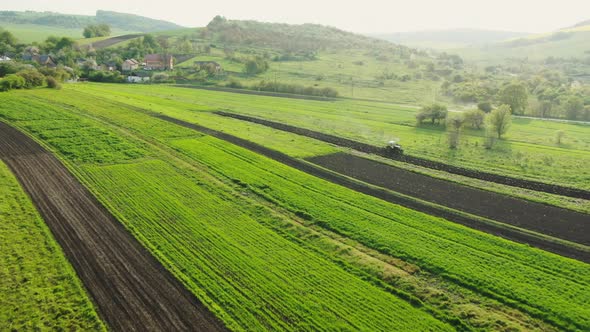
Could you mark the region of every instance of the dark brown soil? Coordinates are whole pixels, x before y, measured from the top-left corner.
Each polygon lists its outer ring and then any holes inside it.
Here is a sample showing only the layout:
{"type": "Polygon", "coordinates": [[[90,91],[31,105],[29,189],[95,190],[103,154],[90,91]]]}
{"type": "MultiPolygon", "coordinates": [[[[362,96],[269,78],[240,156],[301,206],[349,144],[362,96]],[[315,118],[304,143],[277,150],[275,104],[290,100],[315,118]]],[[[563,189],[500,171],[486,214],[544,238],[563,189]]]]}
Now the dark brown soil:
{"type": "Polygon", "coordinates": [[[566,240],[590,246],[590,215],[512,197],[488,191],[482,190],[435,178],[346,153],[336,153],[331,155],[309,158],[308,160],[321,166],[368,183],[441,205],[547,235],[566,240]]]}
{"type": "Polygon", "coordinates": [[[475,216],[470,216],[460,212],[429,204],[396,194],[388,190],[372,187],[366,184],[356,181],[337,173],[316,166],[310,163],[287,155],[241,138],[225,133],[164,115],[142,109],[144,113],[172,123],[204,133],[250,150],[312,175],[359,192],[376,197],[380,199],[432,215],[495,235],[536,247],[585,262],[590,263],[590,252],[560,243],[555,242],[510,228],[502,227],[485,221],[475,216]]]}
{"type": "Polygon", "coordinates": [[[160,264],[97,200],[87,189],[82,186],[60,161],[29,137],[12,127],[0,122],[0,156],[13,172],[32,200],[83,283],[97,307],[100,316],[113,331],[220,331],[225,329],[222,323],[191,293],[160,264]]]}
{"type": "Polygon", "coordinates": [[[102,40],[92,43],[92,47],[97,50],[105,48],[116,44],[121,42],[143,36],[143,34],[128,34],[130,35],[126,35],[118,36],[102,40]]]}
{"type": "Polygon", "coordinates": [[[379,155],[388,158],[446,172],[506,185],[570,197],[586,199],[590,199],[590,191],[530,180],[516,178],[449,165],[444,163],[409,155],[397,155],[389,153],[384,148],[311,130],[244,115],[220,111],[215,113],[217,114],[263,125],[277,129],[320,140],[329,143],[357,150],[358,151],[379,155]]]}

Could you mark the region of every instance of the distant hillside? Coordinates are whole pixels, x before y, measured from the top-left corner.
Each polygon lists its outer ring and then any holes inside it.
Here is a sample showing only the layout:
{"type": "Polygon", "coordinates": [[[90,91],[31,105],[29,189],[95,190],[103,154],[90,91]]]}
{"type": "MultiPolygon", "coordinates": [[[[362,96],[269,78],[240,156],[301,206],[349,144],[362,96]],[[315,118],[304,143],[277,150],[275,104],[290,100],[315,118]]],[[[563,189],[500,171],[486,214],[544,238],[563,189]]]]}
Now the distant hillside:
{"type": "Polygon", "coordinates": [[[295,25],[250,21],[228,20],[219,16],[211,21],[203,32],[204,37],[215,41],[234,45],[264,47],[289,51],[311,51],[328,48],[335,49],[357,49],[361,48],[396,47],[393,44],[373,38],[348,32],[331,27],[314,24],[295,25]]]}
{"type": "Polygon", "coordinates": [[[469,47],[453,50],[467,59],[483,62],[494,63],[500,62],[506,59],[527,59],[533,61],[542,61],[550,57],[557,58],[588,58],[590,55],[590,25],[586,25],[582,22],[572,27],[549,33],[532,35],[527,36],[481,46],[469,47]]]}
{"type": "Polygon", "coordinates": [[[571,27],[572,28],[576,28],[586,26],[590,26],[590,20],[585,20],[587,21],[583,21],[576,24],[571,27]]]}
{"type": "Polygon", "coordinates": [[[181,26],[165,21],[152,19],[136,15],[98,10],[95,16],[63,14],[51,12],[41,12],[27,11],[23,12],[13,11],[0,11],[0,26],[4,25],[13,26],[18,25],[33,26],[44,26],[63,29],[82,29],[89,24],[104,23],[108,24],[115,30],[142,32],[149,32],[176,29],[181,28],[181,26]]]}
{"type": "Polygon", "coordinates": [[[403,32],[384,34],[375,34],[371,36],[392,42],[414,47],[441,49],[457,48],[466,47],[474,45],[483,45],[498,42],[505,40],[526,36],[527,33],[504,31],[469,29],[454,29],[452,30],[428,31],[403,32]]]}

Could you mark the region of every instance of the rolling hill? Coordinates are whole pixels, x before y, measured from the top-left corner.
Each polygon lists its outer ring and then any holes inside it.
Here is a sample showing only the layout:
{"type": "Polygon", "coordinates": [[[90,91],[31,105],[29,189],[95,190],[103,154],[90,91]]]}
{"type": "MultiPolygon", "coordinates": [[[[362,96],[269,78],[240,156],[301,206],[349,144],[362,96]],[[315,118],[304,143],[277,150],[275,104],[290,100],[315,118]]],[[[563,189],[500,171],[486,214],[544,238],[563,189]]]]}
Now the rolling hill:
{"type": "Polygon", "coordinates": [[[584,21],[570,27],[551,32],[540,34],[535,34],[489,44],[455,49],[453,51],[470,60],[488,63],[498,63],[507,59],[527,59],[534,62],[540,62],[550,57],[559,58],[586,58],[590,56],[590,21],[584,21]]]}
{"type": "Polygon", "coordinates": [[[445,49],[467,47],[475,45],[483,45],[526,36],[528,33],[518,32],[491,30],[469,29],[452,29],[450,30],[434,30],[376,34],[370,35],[374,37],[401,44],[414,47],[440,49],[445,49]]]}
{"type": "Polygon", "coordinates": [[[51,35],[62,36],[66,36],[74,38],[82,36],[82,29],[89,24],[107,24],[111,26],[114,35],[135,32],[149,32],[178,29],[183,27],[170,22],[148,18],[136,15],[109,11],[98,10],[95,16],[65,14],[50,12],[43,12],[27,11],[23,12],[13,11],[0,11],[0,27],[10,31],[22,42],[26,42],[41,41],[51,35]]]}

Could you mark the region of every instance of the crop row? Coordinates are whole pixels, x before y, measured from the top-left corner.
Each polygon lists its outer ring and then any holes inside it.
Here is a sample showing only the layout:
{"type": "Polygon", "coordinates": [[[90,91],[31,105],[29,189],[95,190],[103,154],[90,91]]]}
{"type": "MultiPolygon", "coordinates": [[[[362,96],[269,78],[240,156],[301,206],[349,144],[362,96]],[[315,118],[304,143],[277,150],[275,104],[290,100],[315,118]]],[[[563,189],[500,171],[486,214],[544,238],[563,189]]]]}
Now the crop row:
{"type": "Polygon", "coordinates": [[[379,146],[394,138],[400,138],[409,154],[446,162],[452,165],[466,167],[518,177],[588,189],[590,174],[586,166],[590,160],[589,126],[524,119],[515,119],[509,134],[492,151],[482,148],[482,131],[465,130],[460,148],[452,151],[448,150],[444,128],[418,128],[414,126],[415,109],[373,102],[346,101],[330,102],[287,100],[276,98],[256,96],[245,96],[237,94],[166,87],[126,87],[114,89],[107,85],[82,85],[73,89],[131,103],[142,103],[148,109],[151,103],[155,110],[161,107],[189,110],[225,109],[323,132],[379,146]],[[567,142],[556,146],[553,140],[554,133],[560,129],[567,133],[567,142]]]}
{"type": "MultiPolygon", "coordinates": [[[[450,326],[435,319],[426,312],[346,271],[313,251],[304,248],[264,227],[261,221],[278,217],[273,212],[258,205],[247,204],[221,184],[204,173],[183,168],[165,155],[157,155],[156,150],[137,141],[118,136],[120,140],[132,146],[143,146],[152,159],[132,162],[121,156],[122,164],[113,162],[105,166],[99,159],[92,163],[78,161],[64,154],[60,155],[75,164],[94,192],[112,208],[121,221],[204,301],[233,329],[252,330],[307,330],[311,329],[374,330],[449,330],[450,326]]],[[[45,120],[40,115],[39,120],[27,121],[27,129],[39,139],[45,120]]],[[[80,136],[80,149],[86,148],[88,137],[80,136]]],[[[59,138],[47,143],[58,152],[59,138]]],[[[77,117],[99,128],[101,122],[77,117]]],[[[39,115],[43,112],[42,108],[31,108],[30,112],[39,115]]],[[[77,118],[64,107],[61,112],[73,118],[77,118]]],[[[24,98],[20,102],[21,110],[29,101],[24,98]]],[[[105,127],[105,132],[112,132],[105,127]]]]}
{"type": "MultiPolygon", "coordinates": [[[[170,145],[193,159],[274,203],[288,209],[306,219],[363,243],[370,247],[417,264],[421,267],[488,296],[520,308],[563,328],[582,329],[588,327],[588,310],[584,305],[590,296],[584,291],[590,283],[588,265],[494,237],[439,219],[393,205],[378,200],[323,181],[219,140],[207,137],[172,140],[170,145]]],[[[162,137],[149,129],[155,126],[145,119],[146,115],[127,108],[124,113],[109,103],[86,105],[81,102],[77,105],[94,116],[107,118],[128,130],[167,142],[168,138],[162,137]]],[[[151,119],[153,123],[159,123],[160,131],[173,130],[176,126],[151,119]]],[[[96,179],[97,187],[103,182],[96,179]]]]}
{"type": "Polygon", "coordinates": [[[92,304],[71,267],[48,229],[34,208],[32,203],[6,165],[0,161],[0,311],[0,331],[19,330],[71,330],[102,331],[104,328],[92,304]]]}

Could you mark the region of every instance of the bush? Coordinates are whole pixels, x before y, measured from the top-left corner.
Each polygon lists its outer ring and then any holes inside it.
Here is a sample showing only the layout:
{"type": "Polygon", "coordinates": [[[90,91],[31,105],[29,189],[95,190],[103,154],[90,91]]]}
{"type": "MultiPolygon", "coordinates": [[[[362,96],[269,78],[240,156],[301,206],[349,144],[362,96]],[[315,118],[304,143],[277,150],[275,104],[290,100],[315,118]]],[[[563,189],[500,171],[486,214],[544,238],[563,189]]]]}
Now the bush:
{"type": "Polygon", "coordinates": [[[260,57],[256,57],[245,62],[245,66],[244,71],[247,75],[254,75],[262,73],[268,70],[269,66],[267,61],[260,57]]]}
{"type": "Polygon", "coordinates": [[[44,67],[39,69],[39,73],[40,72],[47,77],[52,77],[58,81],[58,82],[62,82],[68,79],[72,76],[69,72],[62,68],[52,68],[44,67]]]}
{"type": "Polygon", "coordinates": [[[226,87],[238,89],[240,89],[244,88],[243,84],[240,82],[236,80],[232,79],[229,83],[226,84],[226,87]]]}
{"type": "Polygon", "coordinates": [[[93,71],[89,72],[88,77],[89,81],[97,82],[120,83],[124,82],[125,81],[124,76],[120,75],[118,72],[100,71],[93,71]]]}
{"type": "Polygon", "coordinates": [[[465,118],[465,122],[471,125],[472,128],[477,129],[481,129],[482,126],[484,122],[485,114],[483,110],[477,109],[478,110],[474,110],[466,111],[464,114],[465,118]]]}
{"type": "Polygon", "coordinates": [[[8,91],[12,89],[20,89],[24,87],[25,87],[26,82],[24,78],[18,75],[14,74],[9,74],[11,75],[8,75],[2,79],[0,79],[0,91],[8,91]]]}
{"type": "Polygon", "coordinates": [[[281,83],[279,82],[262,81],[253,87],[255,89],[261,91],[275,92],[296,94],[305,95],[325,97],[329,97],[333,98],[338,96],[338,91],[330,87],[320,88],[309,86],[306,87],[302,85],[281,83]]]}
{"type": "Polygon", "coordinates": [[[34,87],[43,86],[45,81],[45,76],[35,69],[29,69],[21,71],[16,74],[20,76],[25,79],[25,88],[29,89],[34,87]]]}
{"type": "Polygon", "coordinates": [[[168,75],[164,73],[157,73],[152,76],[152,81],[155,83],[174,83],[174,79],[170,78],[169,75],[168,75]]]}
{"type": "Polygon", "coordinates": [[[18,68],[15,63],[11,62],[0,62],[0,77],[3,77],[10,74],[14,74],[18,72],[18,68]]]}
{"type": "Polygon", "coordinates": [[[59,89],[57,90],[61,89],[61,85],[55,78],[51,76],[47,76],[46,78],[47,84],[47,86],[48,88],[59,89]]]}

